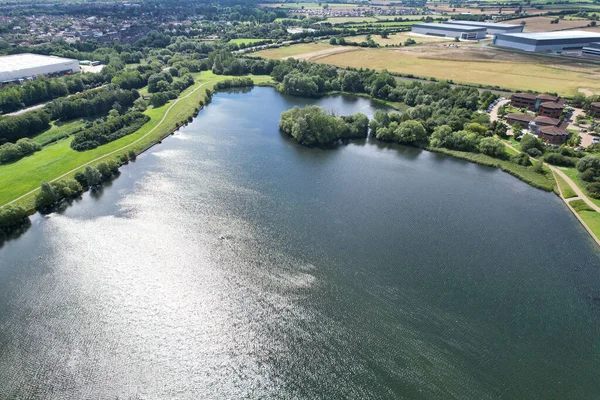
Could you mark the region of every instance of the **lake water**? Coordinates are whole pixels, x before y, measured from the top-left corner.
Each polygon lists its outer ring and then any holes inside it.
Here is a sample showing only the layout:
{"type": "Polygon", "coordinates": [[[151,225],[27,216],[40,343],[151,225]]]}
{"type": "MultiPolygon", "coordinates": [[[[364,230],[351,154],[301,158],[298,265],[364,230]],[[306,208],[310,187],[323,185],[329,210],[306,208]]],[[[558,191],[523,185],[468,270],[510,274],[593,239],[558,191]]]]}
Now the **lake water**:
{"type": "Polygon", "coordinates": [[[101,191],[89,193],[61,212],[32,218],[32,228],[0,249],[0,399],[223,399],[227,398],[322,399],[600,399],[600,305],[590,297],[600,295],[600,254],[597,247],[556,195],[537,190],[502,172],[416,149],[362,141],[328,150],[304,148],[278,132],[279,113],[295,105],[318,104],[343,115],[360,111],[372,116],[377,106],[366,99],[336,96],[315,101],[282,96],[269,88],[256,88],[248,93],[220,93],[195,121],[121,170],[121,175],[101,191]]]}

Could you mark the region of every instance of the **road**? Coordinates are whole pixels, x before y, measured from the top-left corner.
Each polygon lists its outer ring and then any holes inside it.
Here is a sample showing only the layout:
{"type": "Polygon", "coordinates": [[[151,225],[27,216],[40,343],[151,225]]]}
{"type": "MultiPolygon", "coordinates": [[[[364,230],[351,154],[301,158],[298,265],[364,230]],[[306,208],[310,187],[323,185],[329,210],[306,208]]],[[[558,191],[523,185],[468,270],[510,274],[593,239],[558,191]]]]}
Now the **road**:
{"type": "MultiPolygon", "coordinates": [[[[48,182],[54,182],[63,178],[89,165],[97,162],[107,157],[120,152],[140,142],[154,132],[165,120],[171,110],[179,101],[188,97],[207,84],[213,81],[208,81],[201,84],[185,96],[179,98],[174,101],[173,102],[166,111],[161,120],[149,131],[144,135],[136,140],[113,151],[104,154],[77,167],[72,169],[53,179],[48,182]]],[[[40,188],[38,187],[11,201],[4,204],[0,207],[10,205],[16,202],[37,192],[40,188]]]]}

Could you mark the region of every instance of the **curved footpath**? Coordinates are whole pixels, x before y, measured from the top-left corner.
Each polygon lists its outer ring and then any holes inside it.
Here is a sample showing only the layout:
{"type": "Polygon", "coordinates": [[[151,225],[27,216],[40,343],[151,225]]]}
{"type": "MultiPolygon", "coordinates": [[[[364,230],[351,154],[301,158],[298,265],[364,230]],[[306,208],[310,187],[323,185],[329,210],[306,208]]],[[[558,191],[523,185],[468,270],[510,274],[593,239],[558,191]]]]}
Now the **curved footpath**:
{"type": "MultiPolygon", "coordinates": [[[[570,204],[571,201],[576,200],[582,200],[592,209],[600,213],[600,207],[593,202],[589,198],[575,182],[568,176],[558,168],[550,164],[544,163],[551,171],[556,181],[556,175],[559,175],[571,188],[575,192],[577,196],[566,199],[563,194],[557,181],[557,187],[561,198],[567,206],[588,232],[600,247],[600,240],[583,220],[574,208],[570,204]]],[[[499,119],[498,115],[498,111],[501,106],[507,104],[510,100],[506,100],[498,103],[490,112],[490,121],[494,121],[499,119]]],[[[504,145],[510,148],[516,152],[521,154],[521,151],[517,149],[509,143],[503,141],[504,145]]]]}
{"type": "MultiPolygon", "coordinates": [[[[205,81],[196,88],[186,95],[175,100],[172,103],[165,112],[161,120],[151,129],[144,135],[132,142],[117,149],[102,155],[96,158],[78,166],[49,181],[50,183],[61,179],[75,172],[80,169],[97,162],[107,157],[123,151],[129,147],[140,142],[154,132],[165,120],[172,108],[180,101],[190,96],[207,84],[211,83],[213,81],[205,81]]],[[[0,206],[3,207],[14,203],[37,192],[40,188],[39,187],[26,193],[21,196],[10,201],[0,206]]],[[[148,148],[152,146],[151,143],[148,148]]]]}

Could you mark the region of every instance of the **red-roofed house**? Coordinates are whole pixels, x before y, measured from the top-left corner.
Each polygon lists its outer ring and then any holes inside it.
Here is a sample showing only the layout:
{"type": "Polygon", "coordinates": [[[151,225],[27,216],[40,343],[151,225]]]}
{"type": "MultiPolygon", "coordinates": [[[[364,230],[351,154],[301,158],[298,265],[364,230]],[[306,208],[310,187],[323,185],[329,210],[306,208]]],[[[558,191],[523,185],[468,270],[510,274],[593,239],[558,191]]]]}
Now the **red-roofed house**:
{"type": "Polygon", "coordinates": [[[542,139],[551,144],[557,145],[561,145],[567,140],[568,134],[564,129],[559,128],[555,126],[543,126],[538,128],[538,138],[542,139]]]}

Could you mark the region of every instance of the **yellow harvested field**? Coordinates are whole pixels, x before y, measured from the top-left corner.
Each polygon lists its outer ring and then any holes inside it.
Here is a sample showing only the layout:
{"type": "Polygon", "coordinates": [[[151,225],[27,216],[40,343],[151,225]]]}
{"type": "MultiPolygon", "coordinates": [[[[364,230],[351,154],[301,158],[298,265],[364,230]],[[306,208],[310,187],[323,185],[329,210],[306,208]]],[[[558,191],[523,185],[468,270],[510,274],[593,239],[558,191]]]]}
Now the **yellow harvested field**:
{"type": "Polygon", "coordinates": [[[329,45],[328,43],[310,43],[306,44],[299,44],[288,46],[284,46],[277,48],[264,50],[254,53],[264,58],[273,59],[285,59],[291,57],[298,58],[299,55],[303,55],[329,49],[335,48],[336,46],[329,45]]]}
{"type": "Polygon", "coordinates": [[[588,93],[600,94],[600,65],[554,59],[541,56],[518,54],[478,45],[455,47],[451,44],[424,45],[415,47],[370,49],[357,47],[333,46],[323,43],[318,44],[305,44],[279,49],[272,49],[255,53],[261,57],[278,59],[290,57],[335,65],[341,67],[368,68],[395,72],[423,77],[452,80],[458,83],[467,83],[482,84],[517,90],[525,90],[529,89],[541,92],[556,92],[562,95],[573,95],[583,88],[588,93]]]}
{"type": "Polygon", "coordinates": [[[508,21],[512,24],[520,24],[523,20],[525,24],[524,32],[537,32],[554,31],[570,29],[578,29],[585,28],[588,30],[600,31],[600,27],[588,28],[587,27],[591,20],[560,20],[558,24],[551,24],[550,22],[556,18],[546,17],[533,17],[527,18],[512,20],[508,21]]]}
{"type": "MultiPolygon", "coordinates": [[[[419,44],[424,43],[435,43],[452,41],[452,39],[441,37],[429,36],[421,35],[417,35],[404,32],[406,33],[402,33],[390,34],[388,38],[383,38],[379,35],[375,34],[371,35],[372,40],[373,40],[378,44],[382,46],[389,45],[394,45],[403,44],[406,40],[410,38],[414,40],[419,44]]],[[[359,43],[367,40],[365,35],[358,36],[352,36],[344,38],[346,41],[357,42],[359,43]]]]}

